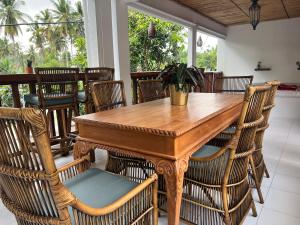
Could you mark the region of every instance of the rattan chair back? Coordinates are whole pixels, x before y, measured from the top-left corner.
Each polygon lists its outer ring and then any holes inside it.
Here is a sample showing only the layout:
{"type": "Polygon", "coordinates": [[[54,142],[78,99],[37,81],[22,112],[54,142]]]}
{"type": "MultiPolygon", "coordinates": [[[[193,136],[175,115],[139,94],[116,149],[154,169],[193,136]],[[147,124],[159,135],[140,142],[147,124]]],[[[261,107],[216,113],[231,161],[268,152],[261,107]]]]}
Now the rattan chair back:
{"type": "Polygon", "coordinates": [[[92,83],[98,81],[110,81],[114,80],[114,70],[113,68],[101,67],[95,67],[91,68],[85,68],[85,73],[84,88],[86,99],[85,98],[86,109],[86,113],[90,113],[95,112],[95,108],[93,102],[92,95],[91,97],[92,87],[92,83]]]}
{"type": "Polygon", "coordinates": [[[252,84],[253,78],[253,76],[224,76],[222,77],[217,77],[213,82],[214,92],[219,93],[219,92],[234,93],[244,93],[246,90],[247,86],[252,84]]]}
{"type": "Polygon", "coordinates": [[[193,207],[195,212],[190,214],[182,208],[181,215],[183,219],[193,223],[209,225],[225,224],[227,225],[232,224],[236,225],[241,223],[246,215],[251,205],[255,209],[248,180],[248,172],[249,158],[254,151],[254,140],[256,131],[263,119],[262,112],[267,92],[271,87],[266,85],[264,86],[250,86],[246,88],[241,114],[237,124],[235,135],[221,134],[216,138],[210,141],[209,144],[221,148],[216,153],[210,156],[202,158],[192,157],[189,163],[189,168],[186,174],[185,185],[191,187],[195,186],[200,188],[192,188],[183,196],[186,207],[193,207]],[[208,216],[208,220],[196,217],[197,212],[201,212],[208,216]],[[197,199],[190,201],[192,198],[197,199]]]}
{"type": "Polygon", "coordinates": [[[139,102],[141,103],[155,100],[160,99],[167,97],[166,91],[163,88],[163,86],[161,80],[138,80],[139,94],[139,102]]]}
{"type": "Polygon", "coordinates": [[[112,109],[120,107],[126,106],[126,100],[123,81],[102,81],[98,82],[94,82],[92,85],[92,95],[96,110],[97,111],[103,111],[112,109]]]}
{"type": "Polygon", "coordinates": [[[58,174],[52,156],[49,143],[49,139],[47,135],[46,122],[41,112],[31,108],[14,109],[8,108],[0,108],[0,168],[1,198],[7,208],[16,215],[18,224],[60,224],[69,218],[67,208],[63,208],[60,204],[61,196],[65,193],[61,189],[59,193],[60,182],[58,174]],[[36,223],[27,223],[29,221],[36,223]]]}
{"type": "Polygon", "coordinates": [[[263,156],[263,151],[262,153],[264,135],[265,131],[269,126],[269,119],[271,111],[274,108],[275,104],[274,105],[275,95],[277,90],[280,83],[279,81],[270,81],[272,82],[268,82],[265,84],[271,85],[271,89],[268,91],[262,113],[264,118],[263,117],[263,121],[259,126],[256,133],[255,138],[255,153],[254,151],[253,156],[250,160],[251,164],[251,172],[249,177],[252,184],[256,187],[260,200],[261,203],[264,203],[264,200],[260,187],[265,173],[267,177],[269,177],[269,173],[266,166],[263,156]]]}
{"type": "Polygon", "coordinates": [[[77,105],[78,82],[79,68],[35,68],[36,76],[37,77],[38,91],[40,107],[44,109],[47,107],[46,100],[65,99],[73,99],[73,101],[69,104],[73,105],[77,105]]]}

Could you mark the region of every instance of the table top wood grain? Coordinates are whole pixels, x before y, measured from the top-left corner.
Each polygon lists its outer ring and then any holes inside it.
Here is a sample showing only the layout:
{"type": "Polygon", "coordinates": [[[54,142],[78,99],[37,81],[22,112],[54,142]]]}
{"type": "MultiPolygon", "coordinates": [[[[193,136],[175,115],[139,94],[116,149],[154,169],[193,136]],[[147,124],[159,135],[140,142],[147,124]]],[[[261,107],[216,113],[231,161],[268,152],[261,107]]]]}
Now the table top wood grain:
{"type": "Polygon", "coordinates": [[[243,99],[243,95],[200,93],[190,93],[187,106],[171,106],[169,98],[154,101],[96,113],[86,115],[75,118],[79,131],[80,138],[86,139],[97,143],[139,152],[152,155],[158,155],[162,157],[176,159],[190,151],[194,151],[215,136],[238,118],[242,104],[243,99]]]}

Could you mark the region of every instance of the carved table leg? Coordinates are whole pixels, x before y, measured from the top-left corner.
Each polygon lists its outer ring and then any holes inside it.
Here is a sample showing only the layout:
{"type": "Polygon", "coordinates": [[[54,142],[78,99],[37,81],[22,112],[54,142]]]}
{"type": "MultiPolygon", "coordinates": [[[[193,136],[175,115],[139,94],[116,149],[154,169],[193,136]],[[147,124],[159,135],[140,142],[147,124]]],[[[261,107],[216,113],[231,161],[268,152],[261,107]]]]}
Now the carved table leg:
{"type": "MultiPolygon", "coordinates": [[[[73,153],[73,157],[75,160],[81,158],[86,155],[92,152],[93,152],[96,147],[96,146],[90,143],[83,141],[77,140],[79,141],[76,141],[74,146],[73,153]]],[[[94,162],[92,161],[93,159],[91,155],[91,157],[91,162],[94,162]]]]}
{"type": "Polygon", "coordinates": [[[171,225],[179,225],[180,217],[180,210],[182,197],[184,173],[186,172],[188,165],[188,158],[184,159],[180,159],[176,161],[163,160],[159,162],[156,164],[157,172],[163,174],[165,179],[167,190],[167,200],[168,204],[167,208],[168,214],[168,224],[171,225]]]}

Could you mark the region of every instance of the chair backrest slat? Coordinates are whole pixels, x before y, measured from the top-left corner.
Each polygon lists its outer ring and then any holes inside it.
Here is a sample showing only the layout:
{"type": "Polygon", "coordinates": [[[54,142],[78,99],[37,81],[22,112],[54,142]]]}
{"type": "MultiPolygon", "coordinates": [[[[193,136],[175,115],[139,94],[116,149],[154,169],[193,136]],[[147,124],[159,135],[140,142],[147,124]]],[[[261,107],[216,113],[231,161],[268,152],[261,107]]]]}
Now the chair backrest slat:
{"type": "Polygon", "coordinates": [[[161,80],[140,80],[138,81],[139,91],[139,103],[151,101],[167,97],[167,94],[163,87],[161,80]]]}
{"type": "Polygon", "coordinates": [[[223,76],[225,77],[220,77],[215,79],[214,82],[214,92],[219,93],[217,92],[236,93],[241,93],[245,92],[248,85],[251,85],[253,80],[253,76],[223,76]]]}
{"type": "Polygon", "coordinates": [[[56,174],[56,167],[54,163],[47,134],[45,119],[41,111],[30,108],[13,109],[11,108],[0,108],[0,182],[1,190],[8,202],[11,202],[15,208],[24,211],[29,212],[37,216],[50,217],[59,218],[59,213],[53,193],[51,189],[51,181],[57,179],[58,183],[60,178],[56,174]]]}
{"type": "Polygon", "coordinates": [[[103,111],[112,109],[124,106],[126,106],[126,100],[123,81],[101,81],[99,82],[94,82],[92,85],[92,95],[96,111],[103,111]]]}
{"type": "Polygon", "coordinates": [[[38,88],[38,92],[41,106],[43,109],[46,105],[46,100],[56,98],[64,98],[73,99],[72,104],[76,104],[77,100],[78,84],[79,68],[67,68],[60,67],[56,68],[35,68],[36,73],[38,88]]]}

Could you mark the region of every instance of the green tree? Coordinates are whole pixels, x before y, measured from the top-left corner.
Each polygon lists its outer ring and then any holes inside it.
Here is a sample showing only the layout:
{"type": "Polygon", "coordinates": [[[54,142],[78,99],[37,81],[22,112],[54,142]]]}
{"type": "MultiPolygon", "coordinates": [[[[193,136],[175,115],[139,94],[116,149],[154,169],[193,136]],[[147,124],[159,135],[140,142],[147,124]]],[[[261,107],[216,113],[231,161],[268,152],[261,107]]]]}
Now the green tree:
{"type": "Polygon", "coordinates": [[[34,23],[36,24],[30,26],[27,30],[28,32],[29,30],[32,34],[29,40],[33,43],[34,43],[36,48],[40,50],[43,50],[45,41],[44,31],[41,26],[37,23],[34,23]]]}
{"type": "Polygon", "coordinates": [[[76,54],[72,61],[72,64],[81,68],[82,69],[86,67],[87,67],[87,59],[86,46],[86,42],[84,37],[80,37],[76,39],[75,38],[75,42],[76,54]]]}
{"type": "Polygon", "coordinates": [[[21,0],[0,0],[0,24],[6,25],[10,25],[4,27],[4,35],[10,37],[14,42],[14,38],[20,33],[22,33],[20,26],[14,24],[17,24],[21,22],[26,22],[26,18],[27,19],[31,18],[26,14],[24,13],[19,10],[19,7],[25,4],[25,1],[21,0]]]}
{"type": "Polygon", "coordinates": [[[196,61],[197,67],[201,67],[207,69],[205,70],[214,71],[217,69],[217,47],[213,47],[213,48],[207,50],[202,53],[197,53],[197,57],[196,61]]]}
{"type": "Polygon", "coordinates": [[[186,35],[183,27],[169,22],[163,21],[157,18],[149,16],[134,10],[129,10],[129,19],[128,17],[129,26],[130,57],[131,71],[136,71],[140,70],[144,71],[159,70],[163,69],[166,65],[171,63],[180,61],[180,53],[185,49],[184,42],[186,35]],[[155,24],[156,32],[156,37],[152,39],[149,38],[147,33],[148,27],[151,22],[155,24]]]}

